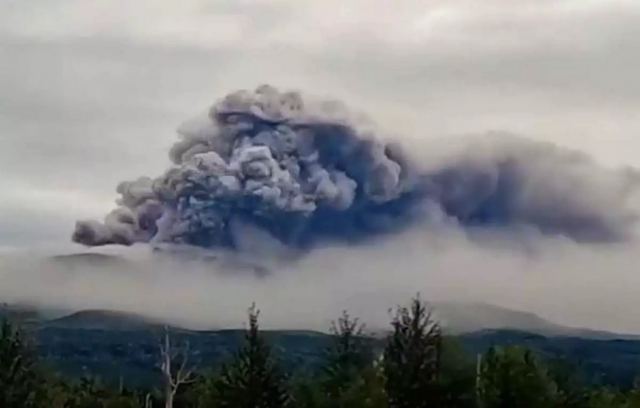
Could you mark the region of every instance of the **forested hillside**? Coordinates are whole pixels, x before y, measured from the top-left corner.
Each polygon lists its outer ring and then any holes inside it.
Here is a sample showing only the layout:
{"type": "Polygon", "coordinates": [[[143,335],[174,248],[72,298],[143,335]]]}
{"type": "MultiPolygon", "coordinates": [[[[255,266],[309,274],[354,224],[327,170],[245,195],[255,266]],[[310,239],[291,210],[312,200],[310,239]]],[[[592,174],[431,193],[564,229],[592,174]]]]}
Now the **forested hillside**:
{"type": "Polygon", "coordinates": [[[368,337],[361,323],[347,314],[339,317],[327,333],[304,331],[263,331],[259,329],[257,308],[250,309],[247,330],[193,331],[169,327],[139,316],[107,312],[84,312],[58,319],[41,321],[29,313],[12,313],[13,324],[5,322],[0,335],[0,406],[9,408],[28,407],[263,407],[516,407],[638,407],[640,393],[635,380],[640,371],[640,341],[541,335],[512,330],[486,330],[458,335],[446,335],[426,304],[415,298],[408,306],[398,308],[386,336],[368,337]]]}

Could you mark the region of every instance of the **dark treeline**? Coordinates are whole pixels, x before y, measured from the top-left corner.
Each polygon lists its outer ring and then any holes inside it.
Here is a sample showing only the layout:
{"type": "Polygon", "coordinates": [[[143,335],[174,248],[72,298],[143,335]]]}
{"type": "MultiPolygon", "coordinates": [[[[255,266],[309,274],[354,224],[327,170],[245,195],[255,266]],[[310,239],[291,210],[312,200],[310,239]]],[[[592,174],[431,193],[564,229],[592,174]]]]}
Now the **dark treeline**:
{"type": "Polygon", "coordinates": [[[162,374],[162,383],[152,390],[130,388],[125,380],[117,387],[103,385],[95,379],[68,380],[50,371],[38,359],[30,340],[15,326],[5,320],[0,329],[0,408],[148,408],[152,407],[179,408],[298,408],[426,408],[430,407],[527,408],[640,408],[640,385],[626,390],[590,385],[581,380],[579,372],[561,361],[544,361],[527,349],[516,346],[492,348],[484,355],[468,356],[454,338],[443,335],[438,322],[433,319],[429,307],[416,297],[405,307],[398,307],[392,317],[391,330],[382,348],[364,334],[364,325],[345,312],[331,327],[332,341],[325,354],[322,370],[311,374],[291,374],[284,370],[259,328],[259,311],[251,306],[243,344],[226,363],[218,367],[196,367],[191,362],[189,344],[172,344],[170,331],[164,333],[158,355],[158,369],[162,374]]]}

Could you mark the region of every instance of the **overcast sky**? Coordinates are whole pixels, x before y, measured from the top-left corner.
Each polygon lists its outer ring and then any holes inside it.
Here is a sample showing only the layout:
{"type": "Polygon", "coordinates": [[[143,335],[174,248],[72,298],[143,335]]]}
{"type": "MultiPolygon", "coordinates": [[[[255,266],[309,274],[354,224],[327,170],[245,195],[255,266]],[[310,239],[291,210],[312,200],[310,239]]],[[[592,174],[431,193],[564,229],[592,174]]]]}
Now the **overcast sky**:
{"type": "Polygon", "coordinates": [[[175,139],[175,129],[182,121],[205,110],[213,101],[230,91],[266,83],[345,100],[354,109],[368,113],[383,129],[410,142],[490,130],[504,130],[580,149],[609,165],[640,165],[638,136],[640,129],[640,82],[637,78],[640,61],[640,3],[636,1],[565,0],[561,1],[417,1],[331,0],[317,1],[107,0],[3,0],[0,9],[0,246],[23,246],[68,240],[75,218],[100,217],[112,207],[116,182],[143,174],[156,175],[168,164],[166,151],[175,139]]]}
{"type": "MultiPolygon", "coordinates": [[[[237,88],[253,88],[263,83],[342,100],[355,110],[366,113],[390,136],[401,139],[409,150],[465,135],[497,130],[506,131],[586,152],[605,166],[640,166],[640,69],[640,1],[524,0],[429,1],[425,0],[220,1],[208,0],[0,0],[0,249],[68,245],[76,218],[100,218],[113,208],[117,182],[143,175],[157,176],[170,164],[166,153],[176,138],[175,129],[185,120],[204,112],[214,101],[237,88]]],[[[156,269],[135,282],[111,282],[111,277],[85,278],[56,285],[53,280],[40,279],[37,271],[4,275],[0,295],[57,301],[80,307],[114,307],[125,302],[133,311],[157,310],[180,286],[187,316],[201,307],[238,310],[252,296],[282,312],[291,303],[281,302],[297,288],[313,288],[297,294],[314,298],[319,311],[344,307],[335,294],[357,286],[376,295],[367,299],[384,313],[389,304],[379,305],[384,293],[413,291],[431,285],[424,293],[451,294],[532,310],[564,323],[640,333],[639,318],[627,311],[637,309],[637,241],[615,249],[548,240],[533,245],[538,258],[481,246],[455,234],[439,238],[414,231],[403,234],[382,249],[373,247],[352,251],[337,248],[314,254],[298,265],[306,270],[296,278],[232,290],[208,279],[186,283],[182,277],[158,278],[156,269]],[[138,295],[154,285],[158,288],[146,305],[138,295]]]]}

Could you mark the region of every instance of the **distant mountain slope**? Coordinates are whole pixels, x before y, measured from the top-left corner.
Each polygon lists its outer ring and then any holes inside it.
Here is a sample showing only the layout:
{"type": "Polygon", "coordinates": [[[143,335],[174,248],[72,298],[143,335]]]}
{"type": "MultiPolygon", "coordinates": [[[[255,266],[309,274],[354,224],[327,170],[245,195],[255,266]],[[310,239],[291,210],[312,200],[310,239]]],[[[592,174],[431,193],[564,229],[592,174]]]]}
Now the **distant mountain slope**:
{"type": "MultiPolygon", "coordinates": [[[[482,303],[463,303],[441,302],[432,304],[435,318],[439,320],[446,333],[456,335],[487,330],[497,330],[504,329],[521,331],[549,336],[563,336],[610,340],[619,339],[640,340],[640,335],[615,333],[590,329],[569,327],[557,324],[544,319],[535,314],[482,303]]],[[[8,306],[0,307],[0,318],[7,317],[40,324],[44,327],[111,330],[115,331],[153,329],[165,325],[162,321],[145,316],[121,311],[103,310],[84,310],[52,320],[46,321],[44,316],[50,315],[60,316],[60,311],[37,310],[36,308],[25,306],[8,306]]],[[[74,256],[72,262],[94,262],[96,258],[101,262],[119,262],[121,260],[101,257],[94,258],[92,253],[88,258],[74,256]]],[[[389,329],[384,328],[373,331],[375,337],[385,337],[389,329]]],[[[66,263],[69,258],[64,258],[66,263]]]]}
{"type": "Polygon", "coordinates": [[[123,267],[131,264],[125,258],[115,255],[91,252],[86,253],[77,253],[51,256],[48,259],[54,263],[67,267],[71,267],[75,268],[80,267],[103,267],[110,266],[123,267]]]}
{"type": "Polygon", "coordinates": [[[78,312],[56,319],[42,323],[42,328],[76,329],[93,330],[118,331],[132,331],[158,329],[162,327],[162,323],[140,315],[122,312],[105,310],[87,310],[78,312]]]}
{"type": "Polygon", "coordinates": [[[564,331],[565,328],[550,322],[532,313],[518,311],[484,303],[446,303],[434,303],[434,311],[437,317],[445,328],[452,333],[456,333],[473,332],[486,329],[491,329],[510,328],[510,329],[531,331],[536,333],[543,332],[547,333],[564,331]]]}
{"type": "Polygon", "coordinates": [[[483,303],[461,303],[443,302],[433,304],[435,314],[447,332],[454,334],[468,333],[491,329],[505,329],[529,332],[549,336],[569,336],[596,339],[640,339],[637,335],[624,334],[581,328],[568,327],[548,321],[533,313],[515,310],[483,303]]]}
{"type": "Polygon", "coordinates": [[[268,266],[245,256],[241,256],[229,251],[207,251],[197,248],[174,246],[169,247],[158,245],[150,253],[136,254],[144,256],[144,262],[139,258],[116,254],[96,252],[74,253],[51,256],[46,259],[49,263],[72,270],[80,270],[84,268],[113,271],[133,271],[145,268],[151,262],[157,262],[161,264],[166,260],[211,266],[214,265],[217,272],[223,274],[249,273],[258,277],[264,277],[271,273],[268,266]]]}
{"type": "MultiPolygon", "coordinates": [[[[433,305],[436,317],[450,334],[456,334],[474,332],[487,329],[511,329],[551,335],[561,335],[573,333],[572,329],[549,322],[532,313],[521,312],[486,304],[448,303],[438,303],[433,305]]],[[[148,326],[160,325],[161,322],[136,314],[118,311],[102,310],[83,310],[45,323],[46,326],[53,326],[63,328],[117,330],[134,330],[143,329],[148,326]]]]}

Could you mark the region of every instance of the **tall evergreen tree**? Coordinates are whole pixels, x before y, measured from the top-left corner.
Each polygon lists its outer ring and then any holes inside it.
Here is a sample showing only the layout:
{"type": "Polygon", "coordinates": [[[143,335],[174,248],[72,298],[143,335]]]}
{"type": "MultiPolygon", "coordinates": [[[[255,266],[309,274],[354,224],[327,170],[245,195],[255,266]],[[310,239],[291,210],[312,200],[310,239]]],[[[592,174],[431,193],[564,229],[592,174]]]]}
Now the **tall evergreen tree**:
{"type": "Polygon", "coordinates": [[[479,405],[483,408],[508,408],[512,407],[529,408],[546,408],[552,406],[556,399],[556,388],[547,371],[531,351],[520,347],[508,347],[504,348],[492,348],[486,353],[481,366],[478,391],[479,397],[479,405]]]}
{"type": "Polygon", "coordinates": [[[386,390],[390,408],[416,408],[439,407],[438,376],[439,372],[441,345],[441,330],[439,325],[433,318],[428,306],[417,297],[412,300],[410,307],[399,307],[392,321],[393,332],[389,338],[384,353],[383,367],[386,383],[386,390]]]}
{"type": "Polygon", "coordinates": [[[382,377],[379,371],[373,364],[372,339],[365,337],[364,332],[364,326],[356,319],[350,317],[346,311],[342,315],[337,321],[332,323],[331,331],[332,335],[331,342],[326,355],[326,362],[318,380],[316,390],[311,387],[306,390],[307,394],[302,393],[298,394],[299,398],[296,402],[299,406],[309,408],[375,408],[387,406],[383,388],[382,377]]]}
{"type": "Polygon", "coordinates": [[[466,351],[463,345],[456,338],[449,336],[443,336],[441,349],[440,368],[438,376],[438,392],[440,407],[447,408],[476,408],[475,394],[477,361],[470,355],[466,351]]]}
{"type": "Polygon", "coordinates": [[[549,376],[556,386],[555,407],[560,408],[584,408],[587,404],[589,393],[583,376],[584,374],[580,368],[564,359],[553,359],[547,363],[549,376]]]}
{"type": "Polygon", "coordinates": [[[16,328],[6,320],[0,323],[0,407],[7,408],[23,408],[36,407],[41,389],[41,380],[37,370],[35,357],[20,330],[16,328]]]}
{"type": "Polygon", "coordinates": [[[253,305],[249,310],[249,327],[245,335],[245,344],[237,353],[233,361],[229,364],[224,366],[219,377],[214,383],[217,405],[222,408],[277,408],[286,407],[289,402],[285,376],[281,372],[272,355],[270,348],[259,332],[258,320],[259,312],[253,305]]]}
{"type": "Polygon", "coordinates": [[[358,319],[354,319],[349,316],[347,312],[343,312],[342,316],[337,321],[332,323],[331,331],[332,335],[332,341],[330,346],[327,351],[327,361],[323,371],[323,382],[327,393],[331,396],[337,397],[346,388],[351,386],[354,381],[356,381],[366,367],[372,363],[373,355],[369,342],[364,336],[363,330],[364,326],[359,323],[358,319]]]}

